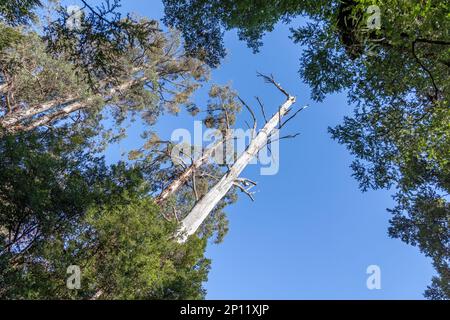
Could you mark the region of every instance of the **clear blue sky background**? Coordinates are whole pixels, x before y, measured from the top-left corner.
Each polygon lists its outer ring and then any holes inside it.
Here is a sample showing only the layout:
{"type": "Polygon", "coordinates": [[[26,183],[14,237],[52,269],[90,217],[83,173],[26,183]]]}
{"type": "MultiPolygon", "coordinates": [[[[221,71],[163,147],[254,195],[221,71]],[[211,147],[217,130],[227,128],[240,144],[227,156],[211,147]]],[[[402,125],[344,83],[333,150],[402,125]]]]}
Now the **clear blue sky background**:
{"type": "MultiPolygon", "coordinates": [[[[280,153],[280,172],[274,176],[260,176],[258,167],[254,165],[249,167],[243,175],[258,181],[256,202],[252,202],[243,195],[238,203],[226,209],[230,222],[230,231],[222,244],[209,246],[207,256],[213,260],[209,280],[205,285],[209,299],[420,299],[433,274],[431,261],[420,254],[418,249],[407,245],[396,239],[390,239],[387,233],[389,214],[385,209],[394,205],[388,191],[361,193],[349,167],[352,158],[345,148],[330,139],[326,128],[340,123],[345,115],[351,114],[352,108],[346,101],[345,93],[331,96],[321,103],[312,102],[309,97],[311,91],[298,77],[299,59],[302,48],[289,39],[289,26],[279,24],[273,32],[264,37],[264,46],[256,56],[243,42],[239,42],[235,32],[226,33],[225,40],[229,54],[219,69],[213,71],[212,82],[223,84],[230,83],[249,103],[256,94],[264,100],[268,113],[273,113],[284,98],[275,90],[256,77],[256,71],[274,74],[287,90],[298,97],[297,107],[307,104],[311,106],[286,128],[286,133],[302,132],[298,139],[282,141],[280,153]],[[381,268],[381,290],[368,290],[366,286],[366,268],[373,263],[381,268]]],[[[159,0],[143,1],[123,0],[123,10],[158,19],[163,16],[163,7],[159,0]]],[[[162,138],[169,138],[173,130],[179,128],[193,129],[193,119],[184,113],[177,117],[163,116],[155,127],[162,138]]],[[[139,126],[130,128],[129,138],[108,150],[107,157],[110,162],[120,159],[120,152],[131,149],[139,144],[139,126]]],[[[206,103],[204,90],[196,97],[200,106],[206,103]]],[[[291,26],[300,25],[301,19],[292,21],[291,26]]],[[[76,0],[64,2],[76,5],[76,0]]]]}

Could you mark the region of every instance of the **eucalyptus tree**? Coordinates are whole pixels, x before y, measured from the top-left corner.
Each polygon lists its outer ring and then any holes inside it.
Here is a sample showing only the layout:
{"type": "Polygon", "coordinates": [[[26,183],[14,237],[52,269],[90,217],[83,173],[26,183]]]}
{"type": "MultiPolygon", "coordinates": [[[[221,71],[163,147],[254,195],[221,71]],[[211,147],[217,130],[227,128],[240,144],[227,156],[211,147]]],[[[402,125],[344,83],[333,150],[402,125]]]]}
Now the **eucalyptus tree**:
{"type": "Polygon", "coordinates": [[[143,136],[162,112],[178,112],[181,106],[188,103],[191,94],[207,78],[208,70],[204,63],[183,53],[176,32],[163,32],[156,22],[144,18],[124,17],[118,13],[119,1],[107,1],[102,5],[93,8],[85,1],[85,12],[75,29],[69,22],[72,18],[65,8],[60,7],[49,17],[58,17],[49,23],[31,19],[32,6],[28,7],[30,14],[21,11],[16,15],[9,14],[12,2],[1,8],[0,37],[0,173],[2,180],[0,192],[0,297],[5,298],[57,298],[198,299],[204,297],[203,285],[209,269],[209,261],[203,256],[207,240],[223,223],[212,218],[205,226],[205,232],[182,247],[169,239],[176,230],[176,223],[167,221],[153,201],[152,194],[157,175],[152,172],[162,164],[131,167],[122,163],[107,167],[98,153],[108,143],[124,134],[122,123],[126,118],[139,117],[144,123],[143,136]],[[80,289],[70,290],[66,287],[67,269],[71,265],[80,266],[84,280],[80,289]],[[114,120],[109,127],[102,127],[109,114],[114,120]]]}

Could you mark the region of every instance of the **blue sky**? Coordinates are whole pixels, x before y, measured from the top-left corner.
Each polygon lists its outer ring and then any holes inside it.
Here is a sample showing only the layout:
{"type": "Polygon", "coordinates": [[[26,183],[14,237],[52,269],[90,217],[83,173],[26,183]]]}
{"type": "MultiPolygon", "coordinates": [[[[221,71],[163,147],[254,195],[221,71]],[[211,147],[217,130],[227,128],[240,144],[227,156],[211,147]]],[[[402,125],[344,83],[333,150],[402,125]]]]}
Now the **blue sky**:
{"type": "MultiPolygon", "coordinates": [[[[264,45],[256,55],[241,42],[233,31],[226,33],[225,39],[228,55],[223,63],[212,75],[212,82],[222,84],[231,83],[245,100],[253,103],[256,95],[262,98],[269,113],[273,113],[284,98],[274,89],[256,77],[256,72],[273,73],[278,81],[291,93],[297,96],[297,107],[307,104],[311,106],[286,127],[285,133],[302,133],[294,140],[283,140],[280,149],[280,172],[273,176],[260,176],[258,166],[250,166],[242,175],[258,182],[256,200],[252,203],[244,194],[236,204],[226,209],[230,222],[230,231],[222,244],[209,246],[207,256],[213,260],[209,280],[205,285],[208,299],[420,299],[433,274],[431,261],[420,254],[419,250],[387,236],[389,214],[385,209],[394,205],[389,192],[383,191],[361,193],[349,167],[352,157],[344,147],[331,140],[326,128],[340,123],[345,115],[351,114],[352,107],[347,104],[345,93],[330,96],[320,104],[310,100],[310,90],[298,77],[299,59],[302,48],[289,39],[289,26],[279,25],[273,32],[264,37],[264,45]],[[377,264],[381,269],[381,290],[368,290],[366,286],[366,267],[377,264]]],[[[168,138],[173,130],[179,128],[193,129],[193,119],[184,113],[177,117],[164,115],[155,127],[161,137],[168,138]]],[[[123,10],[158,19],[164,14],[160,1],[139,1],[123,0],[123,10]]],[[[139,127],[131,127],[129,138],[108,150],[107,157],[111,162],[120,159],[120,151],[129,150],[137,144],[139,127]]],[[[203,89],[197,97],[197,102],[201,105],[206,103],[203,89]]],[[[291,27],[300,24],[302,20],[293,20],[291,27]]],[[[244,112],[241,117],[249,118],[244,112]]]]}

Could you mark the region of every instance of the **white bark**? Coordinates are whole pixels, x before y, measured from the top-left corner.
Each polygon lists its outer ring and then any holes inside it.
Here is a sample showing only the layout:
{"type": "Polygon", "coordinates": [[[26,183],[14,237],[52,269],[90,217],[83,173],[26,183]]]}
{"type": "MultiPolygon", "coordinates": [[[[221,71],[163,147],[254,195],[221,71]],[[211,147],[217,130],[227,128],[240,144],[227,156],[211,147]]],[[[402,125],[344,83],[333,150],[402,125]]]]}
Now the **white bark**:
{"type": "Polygon", "coordinates": [[[203,152],[202,156],[197,159],[179,176],[167,187],[163,190],[159,196],[155,200],[156,204],[161,205],[167,198],[173,194],[191,178],[194,173],[195,175],[195,170],[199,168],[208,161],[219,148],[223,147],[224,143],[229,137],[224,137],[224,140],[220,140],[216,142],[213,146],[207,149],[203,152]]]}
{"type": "Polygon", "coordinates": [[[259,132],[255,138],[251,141],[247,149],[236,161],[230,169],[214,187],[203,197],[199,200],[187,216],[182,220],[180,228],[176,235],[176,240],[180,243],[186,242],[189,236],[193,235],[198,229],[214,208],[232,187],[238,177],[250,162],[267,143],[270,136],[279,124],[281,119],[290,109],[295,102],[295,97],[289,96],[286,102],[281,106],[279,110],[265,125],[259,132]]]}

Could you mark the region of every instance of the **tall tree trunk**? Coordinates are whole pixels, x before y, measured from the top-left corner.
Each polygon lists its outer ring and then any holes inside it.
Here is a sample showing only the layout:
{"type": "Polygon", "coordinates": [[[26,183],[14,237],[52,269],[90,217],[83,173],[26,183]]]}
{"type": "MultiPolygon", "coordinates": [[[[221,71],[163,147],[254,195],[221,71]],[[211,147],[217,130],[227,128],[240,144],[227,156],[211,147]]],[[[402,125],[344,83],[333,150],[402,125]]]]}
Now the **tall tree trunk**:
{"type": "Polygon", "coordinates": [[[106,103],[115,96],[139,83],[143,83],[149,79],[146,77],[140,77],[142,78],[130,80],[108,90],[108,91],[105,95],[98,94],[83,101],[77,97],[71,96],[66,97],[64,100],[58,99],[23,109],[17,108],[18,111],[8,114],[0,118],[0,127],[11,133],[34,130],[38,127],[47,125],[57,120],[63,119],[72,113],[81,109],[85,109],[91,107],[92,103],[98,98],[104,99],[106,103]]]}
{"type": "Polygon", "coordinates": [[[180,243],[186,242],[189,236],[193,235],[198,229],[214,208],[232,187],[239,176],[246,167],[262,148],[267,144],[268,140],[273,132],[280,123],[281,118],[287,113],[295,102],[296,98],[289,95],[287,101],[280,107],[278,112],[270,119],[251,142],[246,150],[236,161],[227,173],[222,177],[220,181],[209,190],[207,194],[202,197],[196,204],[187,216],[181,221],[181,226],[176,235],[176,239],[180,243]]]}

